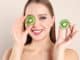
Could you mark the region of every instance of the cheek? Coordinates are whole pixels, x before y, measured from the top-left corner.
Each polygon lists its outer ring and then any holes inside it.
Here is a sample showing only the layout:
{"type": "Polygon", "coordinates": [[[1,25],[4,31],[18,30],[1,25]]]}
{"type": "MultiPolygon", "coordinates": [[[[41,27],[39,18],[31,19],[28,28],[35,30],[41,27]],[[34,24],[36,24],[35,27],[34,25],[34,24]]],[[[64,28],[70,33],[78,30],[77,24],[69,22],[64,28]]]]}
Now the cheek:
{"type": "Polygon", "coordinates": [[[46,28],[51,28],[51,22],[49,21],[45,21],[47,22],[43,22],[42,25],[43,26],[46,28]]]}

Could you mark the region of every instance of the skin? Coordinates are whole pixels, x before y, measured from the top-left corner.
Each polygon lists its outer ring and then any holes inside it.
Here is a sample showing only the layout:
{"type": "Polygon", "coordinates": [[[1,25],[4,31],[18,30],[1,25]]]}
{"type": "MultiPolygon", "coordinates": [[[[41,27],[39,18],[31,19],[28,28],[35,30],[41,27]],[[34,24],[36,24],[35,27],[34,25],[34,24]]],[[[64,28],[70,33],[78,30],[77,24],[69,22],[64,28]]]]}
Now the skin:
{"type": "Polygon", "coordinates": [[[57,39],[58,39],[56,43],[57,44],[52,43],[50,39],[49,34],[50,29],[52,26],[54,22],[54,15],[52,18],[49,11],[47,7],[42,4],[31,3],[27,8],[26,11],[26,16],[24,17],[19,18],[21,19],[17,19],[12,28],[12,33],[14,40],[14,44],[12,49],[8,49],[5,53],[3,57],[3,60],[74,60],[78,60],[78,58],[77,54],[74,50],[70,49],[67,49],[66,46],[68,46],[72,41],[73,34],[74,36],[76,32],[74,26],[70,26],[66,31],[67,31],[66,34],[65,38],[64,35],[64,34],[62,29],[60,28],[59,27],[59,32],[58,36],[59,35],[57,39]],[[35,24],[30,26],[26,26],[26,30],[24,32],[22,29],[22,25],[27,15],[30,15],[28,14],[34,15],[36,18],[36,22],[35,24]],[[32,37],[32,43],[28,45],[24,46],[24,44],[26,41],[26,35],[29,33],[32,37]],[[34,35],[31,30],[32,29],[41,29],[44,31],[39,35],[34,35]],[[58,52],[63,53],[62,55],[58,53],[58,55],[56,53],[58,52]],[[59,54],[60,57],[62,58],[57,59],[59,54]],[[43,17],[47,17],[45,19],[41,18],[43,17]],[[54,55],[55,55],[55,59],[54,59],[54,55]],[[67,37],[68,39],[66,42],[67,37]],[[72,34],[71,32],[72,30],[72,34]],[[63,58],[64,56],[64,59],[63,58]]]}

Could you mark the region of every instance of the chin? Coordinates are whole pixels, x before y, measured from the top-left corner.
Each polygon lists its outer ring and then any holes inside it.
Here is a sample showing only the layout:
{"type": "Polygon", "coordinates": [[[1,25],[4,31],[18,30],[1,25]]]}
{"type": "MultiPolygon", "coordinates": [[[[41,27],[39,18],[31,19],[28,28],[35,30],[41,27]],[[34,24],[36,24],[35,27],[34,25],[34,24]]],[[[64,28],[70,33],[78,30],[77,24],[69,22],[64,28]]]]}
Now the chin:
{"type": "Polygon", "coordinates": [[[39,35],[41,36],[32,36],[32,39],[38,41],[42,40],[46,37],[43,35],[39,35]]]}

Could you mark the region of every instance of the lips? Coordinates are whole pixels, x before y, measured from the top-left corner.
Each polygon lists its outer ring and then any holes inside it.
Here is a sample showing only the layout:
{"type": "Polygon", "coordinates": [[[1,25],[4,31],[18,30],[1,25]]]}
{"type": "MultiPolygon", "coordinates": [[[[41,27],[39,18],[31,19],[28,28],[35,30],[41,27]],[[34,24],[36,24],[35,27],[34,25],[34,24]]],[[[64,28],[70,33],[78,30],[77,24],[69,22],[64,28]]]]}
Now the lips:
{"type": "Polygon", "coordinates": [[[40,29],[33,29],[31,30],[34,35],[38,35],[44,30],[40,29]]]}

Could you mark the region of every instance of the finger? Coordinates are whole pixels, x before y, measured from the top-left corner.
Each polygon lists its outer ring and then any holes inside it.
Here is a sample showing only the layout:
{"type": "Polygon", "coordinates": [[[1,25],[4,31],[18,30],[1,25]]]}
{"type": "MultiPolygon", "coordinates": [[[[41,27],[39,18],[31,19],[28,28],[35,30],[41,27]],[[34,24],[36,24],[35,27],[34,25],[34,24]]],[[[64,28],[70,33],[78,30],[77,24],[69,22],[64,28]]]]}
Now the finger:
{"type": "Polygon", "coordinates": [[[29,34],[31,30],[32,26],[27,26],[24,32],[24,34],[29,34]]]}
{"type": "Polygon", "coordinates": [[[72,29],[73,29],[73,31],[72,33],[71,31],[72,35],[71,37],[72,37],[77,34],[78,30],[76,29],[75,24],[72,29]]]}
{"type": "Polygon", "coordinates": [[[31,26],[29,27],[27,27],[25,31],[23,32],[24,40],[24,44],[26,42],[27,36],[30,32],[31,28],[31,26]]]}
{"type": "Polygon", "coordinates": [[[66,30],[65,35],[65,39],[64,40],[65,42],[69,40],[71,37],[70,38],[71,32],[71,28],[72,28],[70,24],[69,27],[66,29],[64,30],[66,30]]]}
{"type": "Polygon", "coordinates": [[[72,32],[72,28],[71,23],[68,28],[66,30],[66,37],[70,35],[72,32]]]}
{"type": "Polygon", "coordinates": [[[70,25],[70,31],[69,35],[71,39],[72,37],[72,36],[75,31],[74,32],[75,28],[74,29],[75,25],[70,25]]]}
{"type": "Polygon", "coordinates": [[[23,15],[22,17],[16,20],[13,26],[13,30],[17,32],[22,32],[23,28],[23,23],[25,19],[25,17],[23,15]]]}
{"type": "Polygon", "coordinates": [[[70,33],[70,31],[69,26],[66,30],[65,37],[67,37],[70,33]]]}
{"type": "Polygon", "coordinates": [[[18,20],[17,25],[19,28],[23,30],[23,26],[25,18],[25,16],[22,17],[18,20]]]}
{"type": "Polygon", "coordinates": [[[14,25],[18,26],[22,25],[25,19],[25,16],[23,16],[19,18],[15,21],[14,25]]]}
{"type": "Polygon", "coordinates": [[[59,39],[61,43],[64,39],[65,37],[65,31],[67,30],[65,30],[60,27],[59,26],[58,33],[58,41],[59,39]]]}
{"type": "Polygon", "coordinates": [[[75,25],[71,26],[70,26],[67,33],[68,33],[66,39],[67,42],[68,40],[73,38],[73,37],[77,32],[76,28],[75,30],[75,25]]]}
{"type": "Polygon", "coordinates": [[[67,41],[71,38],[73,30],[73,26],[69,25],[69,26],[66,30],[66,35],[65,40],[67,41]]]}
{"type": "MultiPolygon", "coordinates": [[[[58,32],[58,38],[60,38],[61,36],[61,27],[59,27],[58,32]]],[[[58,40],[59,40],[60,39],[58,39],[58,40]]]]}
{"type": "Polygon", "coordinates": [[[25,30],[25,32],[23,32],[24,41],[25,43],[26,38],[27,40],[28,30],[25,30]]]}
{"type": "Polygon", "coordinates": [[[74,25],[70,26],[70,33],[72,34],[73,33],[74,25]]]}
{"type": "Polygon", "coordinates": [[[69,26],[66,30],[66,37],[72,34],[73,30],[74,27],[70,25],[69,26]]]}

